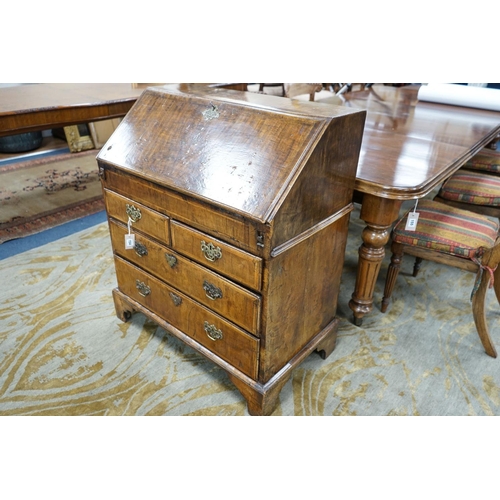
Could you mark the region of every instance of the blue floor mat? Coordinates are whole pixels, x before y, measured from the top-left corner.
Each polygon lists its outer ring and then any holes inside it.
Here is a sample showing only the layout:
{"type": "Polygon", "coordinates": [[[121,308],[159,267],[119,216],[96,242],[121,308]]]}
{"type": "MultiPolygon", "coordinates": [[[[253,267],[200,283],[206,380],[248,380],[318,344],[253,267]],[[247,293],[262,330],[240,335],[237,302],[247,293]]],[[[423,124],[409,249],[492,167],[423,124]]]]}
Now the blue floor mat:
{"type": "Polygon", "coordinates": [[[69,235],[83,230],[107,220],[106,211],[101,211],[94,214],[68,222],[59,226],[51,228],[36,234],[13,240],[7,241],[0,245],[0,260],[4,259],[59,239],[69,235]]]}

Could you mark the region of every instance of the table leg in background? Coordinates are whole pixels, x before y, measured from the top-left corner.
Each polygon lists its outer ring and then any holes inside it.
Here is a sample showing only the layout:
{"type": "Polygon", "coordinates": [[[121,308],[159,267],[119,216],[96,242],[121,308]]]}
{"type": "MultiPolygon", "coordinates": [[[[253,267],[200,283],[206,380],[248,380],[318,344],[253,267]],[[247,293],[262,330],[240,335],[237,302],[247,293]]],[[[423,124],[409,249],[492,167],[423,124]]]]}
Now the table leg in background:
{"type": "Polygon", "coordinates": [[[364,315],[370,312],[373,307],[373,293],[383,259],[385,255],[385,246],[389,240],[392,224],[397,220],[401,206],[402,200],[387,199],[364,193],[360,216],[367,224],[362,234],[362,244],[359,249],[358,267],[355,288],[349,306],[353,312],[354,325],[361,326],[364,315]]]}

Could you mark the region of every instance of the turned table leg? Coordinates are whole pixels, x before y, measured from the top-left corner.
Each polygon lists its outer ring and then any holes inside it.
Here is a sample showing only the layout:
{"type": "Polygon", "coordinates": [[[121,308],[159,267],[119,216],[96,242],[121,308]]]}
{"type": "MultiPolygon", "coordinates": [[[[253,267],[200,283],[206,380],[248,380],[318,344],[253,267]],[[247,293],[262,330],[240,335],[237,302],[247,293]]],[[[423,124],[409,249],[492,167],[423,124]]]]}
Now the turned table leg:
{"type": "Polygon", "coordinates": [[[373,307],[373,294],[381,265],[385,255],[385,245],[389,240],[392,224],[398,217],[402,201],[380,198],[364,193],[360,216],[367,224],[362,234],[362,244],[359,249],[358,267],[355,288],[349,306],[353,312],[354,325],[361,326],[364,315],[370,312],[373,307]]]}

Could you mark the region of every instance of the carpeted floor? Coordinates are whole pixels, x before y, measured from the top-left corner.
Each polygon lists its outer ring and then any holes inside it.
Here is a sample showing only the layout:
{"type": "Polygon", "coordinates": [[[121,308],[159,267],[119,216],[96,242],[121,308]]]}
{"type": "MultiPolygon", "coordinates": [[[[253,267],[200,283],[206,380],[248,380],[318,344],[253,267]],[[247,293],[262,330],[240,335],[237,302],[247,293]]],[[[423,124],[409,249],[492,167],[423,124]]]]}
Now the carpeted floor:
{"type": "Polygon", "coordinates": [[[0,169],[0,200],[2,207],[0,218],[0,243],[40,232],[44,230],[103,210],[102,190],[98,175],[96,158],[97,150],[92,150],[79,153],[71,153],[3,165],[0,169]]]}
{"type": "MultiPolygon", "coordinates": [[[[0,274],[7,285],[0,289],[0,415],[248,415],[245,401],[222,370],[139,314],[126,324],[116,319],[111,293],[115,280],[109,235],[105,222],[43,246],[0,261],[0,274]]],[[[394,294],[394,300],[387,314],[382,314],[379,308],[388,256],[376,286],[374,311],[366,317],[361,328],[352,324],[348,303],[354,284],[358,248],[363,224],[356,209],[352,215],[338,310],[340,325],[337,347],[326,361],[314,353],[298,367],[280,393],[276,415],[500,415],[500,362],[485,355],[475,330],[469,299],[474,275],[426,262],[418,278],[411,278],[412,259],[405,260],[394,294]]],[[[488,318],[494,342],[500,346],[500,318],[498,305],[492,292],[488,296],[488,318]]]]}

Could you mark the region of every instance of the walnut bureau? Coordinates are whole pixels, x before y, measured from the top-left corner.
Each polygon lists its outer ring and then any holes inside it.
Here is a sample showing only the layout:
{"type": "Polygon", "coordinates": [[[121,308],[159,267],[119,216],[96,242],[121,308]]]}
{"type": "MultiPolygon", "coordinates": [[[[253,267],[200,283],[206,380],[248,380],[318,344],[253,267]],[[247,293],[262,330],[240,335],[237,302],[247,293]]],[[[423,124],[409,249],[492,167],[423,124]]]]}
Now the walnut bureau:
{"type": "Polygon", "coordinates": [[[291,376],[292,370],[314,350],[326,358],[335,348],[338,323],[336,312],[357,165],[366,112],[248,92],[187,85],[170,85],[146,89],[97,156],[114,255],[118,287],[113,292],[117,317],[126,322],[135,311],[143,314],[224,369],[247,402],[250,415],[269,415],[274,411],[281,388],[291,376]]]}

